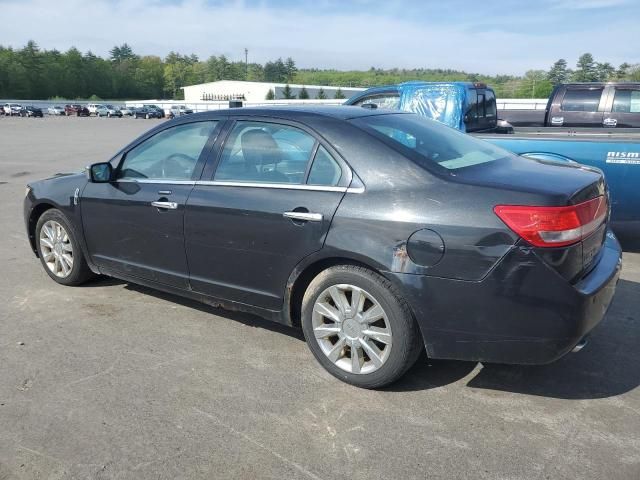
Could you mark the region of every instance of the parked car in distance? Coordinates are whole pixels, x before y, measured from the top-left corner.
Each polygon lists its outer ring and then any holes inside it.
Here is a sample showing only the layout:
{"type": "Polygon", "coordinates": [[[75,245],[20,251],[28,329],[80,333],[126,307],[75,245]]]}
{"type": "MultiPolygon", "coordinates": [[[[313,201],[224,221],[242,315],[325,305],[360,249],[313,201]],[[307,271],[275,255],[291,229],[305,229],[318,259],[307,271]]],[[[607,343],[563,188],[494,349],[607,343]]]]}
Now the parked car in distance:
{"type": "Polygon", "coordinates": [[[24,106],[20,111],[20,116],[25,117],[43,117],[43,113],[41,109],[37,107],[32,105],[27,105],[29,106],[24,106]]]}
{"type": "Polygon", "coordinates": [[[400,378],[425,349],[430,358],[529,364],[548,363],[584,345],[586,335],[600,322],[612,299],[621,267],[621,248],[608,226],[608,203],[603,172],[582,166],[523,158],[415,114],[339,106],[325,107],[241,109],[205,112],[162,123],[120,150],[110,161],[92,164],[85,174],[62,175],[29,184],[23,206],[30,245],[50,278],[63,285],[79,285],[95,274],[108,275],[219,306],[252,312],[287,325],[300,325],[312,353],[324,368],[341,380],[366,388],[382,387],[400,378]]]}
{"type": "Polygon", "coordinates": [[[16,115],[20,115],[21,109],[22,109],[22,105],[15,103],[6,103],[3,107],[4,115],[12,116],[16,115]]]}
{"type": "Polygon", "coordinates": [[[163,118],[165,117],[165,113],[164,109],[156,105],[152,104],[143,104],[143,108],[146,108],[154,110],[159,114],[158,118],[163,118]]]}
{"type": "Polygon", "coordinates": [[[134,118],[138,119],[139,118],[143,118],[147,119],[154,118],[161,118],[159,112],[155,109],[153,109],[145,107],[141,107],[134,110],[134,118]]]}
{"type": "Polygon", "coordinates": [[[119,109],[123,116],[132,116],[133,114],[133,109],[125,105],[119,107],[119,109]]]}
{"type": "Polygon", "coordinates": [[[192,109],[190,109],[183,105],[175,105],[171,107],[170,112],[170,118],[175,118],[194,113],[192,109]]]}
{"type": "Polygon", "coordinates": [[[66,116],[76,115],[77,116],[90,116],[90,113],[87,107],[79,104],[66,104],[64,110],[66,116]]]}
{"type": "Polygon", "coordinates": [[[90,114],[96,114],[97,116],[97,109],[104,105],[100,104],[91,103],[87,105],[87,108],[90,114]]]}
{"type": "Polygon", "coordinates": [[[121,111],[112,105],[102,105],[96,108],[96,115],[100,117],[122,117],[123,115],[121,111]]]}
{"type": "Polygon", "coordinates": [[[57,106],[49,106],[47,109],[47,114],[50,115],[64,115],[65,111],[63,107],[59,106],[55,105],[57,106]]]}
{"type": "Polygon", "coordinates": [[[597,127],[609,129],[618,128],[640,128],[640,83],[622,82],[591,82],[587,83],[578,83],[560,84],[554,88],[548,100],[545,110],[501,110],[501,117],[514,126],[547,127],[597,127]]]}

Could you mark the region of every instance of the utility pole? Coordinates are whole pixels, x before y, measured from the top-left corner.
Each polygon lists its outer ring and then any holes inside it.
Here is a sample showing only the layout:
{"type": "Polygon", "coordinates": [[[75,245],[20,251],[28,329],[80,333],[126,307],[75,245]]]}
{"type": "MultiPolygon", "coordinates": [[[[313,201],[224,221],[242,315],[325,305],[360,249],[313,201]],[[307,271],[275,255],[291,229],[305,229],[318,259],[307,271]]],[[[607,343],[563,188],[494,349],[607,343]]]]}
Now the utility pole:
{"type": "Polygon", "coordinates": [[[249,79],[248,78],[248,49],[246,48],[244,49],[245,55],[245,80],[249,79]]]}

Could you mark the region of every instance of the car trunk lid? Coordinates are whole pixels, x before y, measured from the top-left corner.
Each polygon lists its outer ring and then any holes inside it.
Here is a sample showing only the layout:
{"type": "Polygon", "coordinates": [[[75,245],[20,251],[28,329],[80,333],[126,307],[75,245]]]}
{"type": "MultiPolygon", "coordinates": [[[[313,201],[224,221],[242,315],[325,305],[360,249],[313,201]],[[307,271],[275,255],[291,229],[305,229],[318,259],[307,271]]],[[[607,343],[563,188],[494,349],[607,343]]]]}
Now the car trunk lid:
{"type": "Polygon", "coordinates": [[[600,170],[575,164],[526,159],[513,156],[500,161],[485,164],[478,168],[459,172],[459,180],[472,182],[478,185],[504,190],[504,199],[499,200],[494,210],[500,219],[526,242],[551,266],[569,280],[577,280],[595,264],[605,239],[609,215],[609,200],[604,176],[600,170]]]}

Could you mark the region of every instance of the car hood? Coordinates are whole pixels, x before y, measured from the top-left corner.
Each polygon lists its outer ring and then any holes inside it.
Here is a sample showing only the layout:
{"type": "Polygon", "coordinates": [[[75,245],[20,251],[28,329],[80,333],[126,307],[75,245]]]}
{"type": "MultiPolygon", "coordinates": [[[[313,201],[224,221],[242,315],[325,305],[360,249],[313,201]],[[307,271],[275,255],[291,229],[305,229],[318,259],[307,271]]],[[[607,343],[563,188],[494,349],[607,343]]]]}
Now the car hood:
{"type": "Polygon", "coordinates": [[[55,181],[62,178],[68,179],[70,177],[87,178],[83,170],[78,172],[62,172],[56,173],[51,176],[41,180],[31,183],[32,185],[38,183],[55,181]]]}

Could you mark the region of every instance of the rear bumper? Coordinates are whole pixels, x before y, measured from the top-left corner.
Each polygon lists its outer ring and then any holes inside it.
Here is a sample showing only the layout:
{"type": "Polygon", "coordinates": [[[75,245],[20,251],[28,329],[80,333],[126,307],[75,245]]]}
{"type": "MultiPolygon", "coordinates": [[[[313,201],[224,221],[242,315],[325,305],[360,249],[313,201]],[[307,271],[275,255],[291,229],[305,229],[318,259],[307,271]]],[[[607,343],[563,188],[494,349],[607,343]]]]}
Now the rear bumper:
{"type": "Polygon", "coordinates": [[[543,262],[529,247],[513,248],[482,281],[476,282],[454,280],[418,275],[389,273],[405,294],[418,320],[429,356],[437,358],[516,364],[542,364],[554,361],[570,351],[602,320],[612,300],[621,269],[621,247],[612,232],[608,232],[598,263],[587,275],[575,284],[571,284],[543,262]]]}

